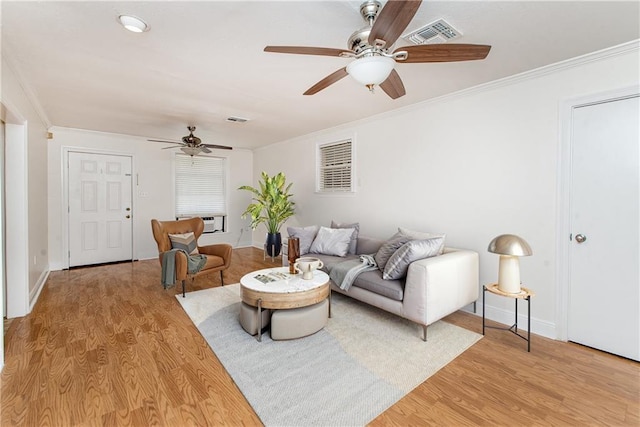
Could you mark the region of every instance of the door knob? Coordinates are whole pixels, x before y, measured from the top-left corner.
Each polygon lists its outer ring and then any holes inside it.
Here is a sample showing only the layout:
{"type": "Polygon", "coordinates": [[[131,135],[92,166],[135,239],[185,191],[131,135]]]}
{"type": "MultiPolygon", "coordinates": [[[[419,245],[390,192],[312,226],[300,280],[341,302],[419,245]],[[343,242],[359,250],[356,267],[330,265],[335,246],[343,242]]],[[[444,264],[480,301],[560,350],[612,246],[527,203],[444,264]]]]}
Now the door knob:
{"type": "Polygon", "coordinates": [[[125,219],[126,218],[129,219],[130,217],[130,215],[126,215],[125,219]]]}
{"type": "Polygon", "coordinates": [[[582,234],[578,234],[575,236],[575,240],[579,243],[582,243],[586,241],[587,239],[588,238],[584,235],[582,234]]]}

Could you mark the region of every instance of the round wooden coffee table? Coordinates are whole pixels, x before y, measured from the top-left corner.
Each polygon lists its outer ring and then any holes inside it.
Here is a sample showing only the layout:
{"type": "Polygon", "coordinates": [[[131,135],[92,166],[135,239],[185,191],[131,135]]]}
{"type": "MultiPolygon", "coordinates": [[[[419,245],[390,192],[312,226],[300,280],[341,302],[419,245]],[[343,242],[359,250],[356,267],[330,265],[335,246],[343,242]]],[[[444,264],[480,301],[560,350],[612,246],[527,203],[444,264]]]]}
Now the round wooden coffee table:
{"type": "Polygon", "coordinates": [[[262,321],[262,309],[286,310],[313,305],[329,298],[329,318],[331,314],[331,291],[328,274],[316,269],[311,280],[302,279],[302,274],[290,274],[287,267],[281,267],[259,270],[245,275],[240,279],[241,299],[245,303],[258,309],[258,341],[261,341],[262,321]]]}

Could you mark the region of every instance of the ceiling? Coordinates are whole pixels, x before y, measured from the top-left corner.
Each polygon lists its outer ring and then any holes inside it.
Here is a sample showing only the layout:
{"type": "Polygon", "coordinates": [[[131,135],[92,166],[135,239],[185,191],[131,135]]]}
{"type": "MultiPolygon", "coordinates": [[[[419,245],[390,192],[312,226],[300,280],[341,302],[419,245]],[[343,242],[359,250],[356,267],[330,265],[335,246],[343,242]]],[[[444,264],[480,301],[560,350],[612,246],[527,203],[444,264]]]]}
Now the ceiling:
{"type": "MultiPolygon", "coordinates": [[[[464,34],[454,42],[493,45],[485,61],[424,64],[398,64],[396,68],[404,82],[408,95],[392,101],[381,89],[372,94],[348,77],[313,96],[302,96],[306,89],[349,62],[345,58],[264,53],[265,45],[296,45],[344,48],[350,35],[365,24],[359,13],[360,1],[182,1],[132,2],[85,1],[1,1],[3,53],[26,89],[37,101],[48,125],[85,129],[164,139],[177,139],[187,134],[186,125],[197,125],[196,134],[206,143],[254,148],[395,109],[466,88],[640,38],[640,2],[590,1],[424,1],[407,30],[412,30],[442,17],[464,34]],[[116,20],[121,13],[142,17],[152,29],[139,35],[124,30],[116,20]],[[251,119],[243,124],[226,122],[229,115],[251,119]]],[[[395,46],[409,45],[404,39],[399,39],[395,46]]]]}

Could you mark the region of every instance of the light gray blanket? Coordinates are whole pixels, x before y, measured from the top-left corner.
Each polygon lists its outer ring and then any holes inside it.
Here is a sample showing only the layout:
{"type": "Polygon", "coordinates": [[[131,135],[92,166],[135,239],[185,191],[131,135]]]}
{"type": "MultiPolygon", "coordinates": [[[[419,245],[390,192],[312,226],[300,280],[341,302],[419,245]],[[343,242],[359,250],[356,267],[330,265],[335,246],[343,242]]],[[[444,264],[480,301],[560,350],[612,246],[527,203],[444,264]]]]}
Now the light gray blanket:
{"type": "Polygon", "coordinates": [[[360,255],[359,259],[350,260],[338,263],[330,270],[330,279],[342,290],[348,291],[351,286],[360,273],[377,269],[377,264],[372,255],[360,255]]]}
{"type": "Polygon", "coordinates": [[[166,289],[168,285],[170,286],[174,285],[176,280],[175,263],[175,255],[177,251],[183,252],[187,257],[188,266],[187,267],[189,274],[195,274],[203,268],[207,260],[206,255],[198,254],[194,255],[190,255],[185,251],[181,249],[172,249],[163,253],[161,278],[163,286],[166,289]]]}

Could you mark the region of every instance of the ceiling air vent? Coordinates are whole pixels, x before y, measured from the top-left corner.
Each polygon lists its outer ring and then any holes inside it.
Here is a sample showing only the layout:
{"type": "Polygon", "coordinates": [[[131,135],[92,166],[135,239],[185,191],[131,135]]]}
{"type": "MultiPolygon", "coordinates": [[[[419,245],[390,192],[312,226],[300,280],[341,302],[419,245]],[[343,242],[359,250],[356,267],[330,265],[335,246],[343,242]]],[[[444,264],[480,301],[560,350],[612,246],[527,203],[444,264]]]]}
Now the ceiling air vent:
{"type": "Polygon", "coordinates": [[[453,27],[443,19],[440,19],[403,36],[401,37],[417,45],[437,43],[443,43],[459,37],[463,34],[453,27]]]}
{"type": "Polygon", "coordinates": [[[227,122],[242,123],[244,123],[248,121],[250,119],[239,117],[231,116],[226,119],[227,122]]]}

